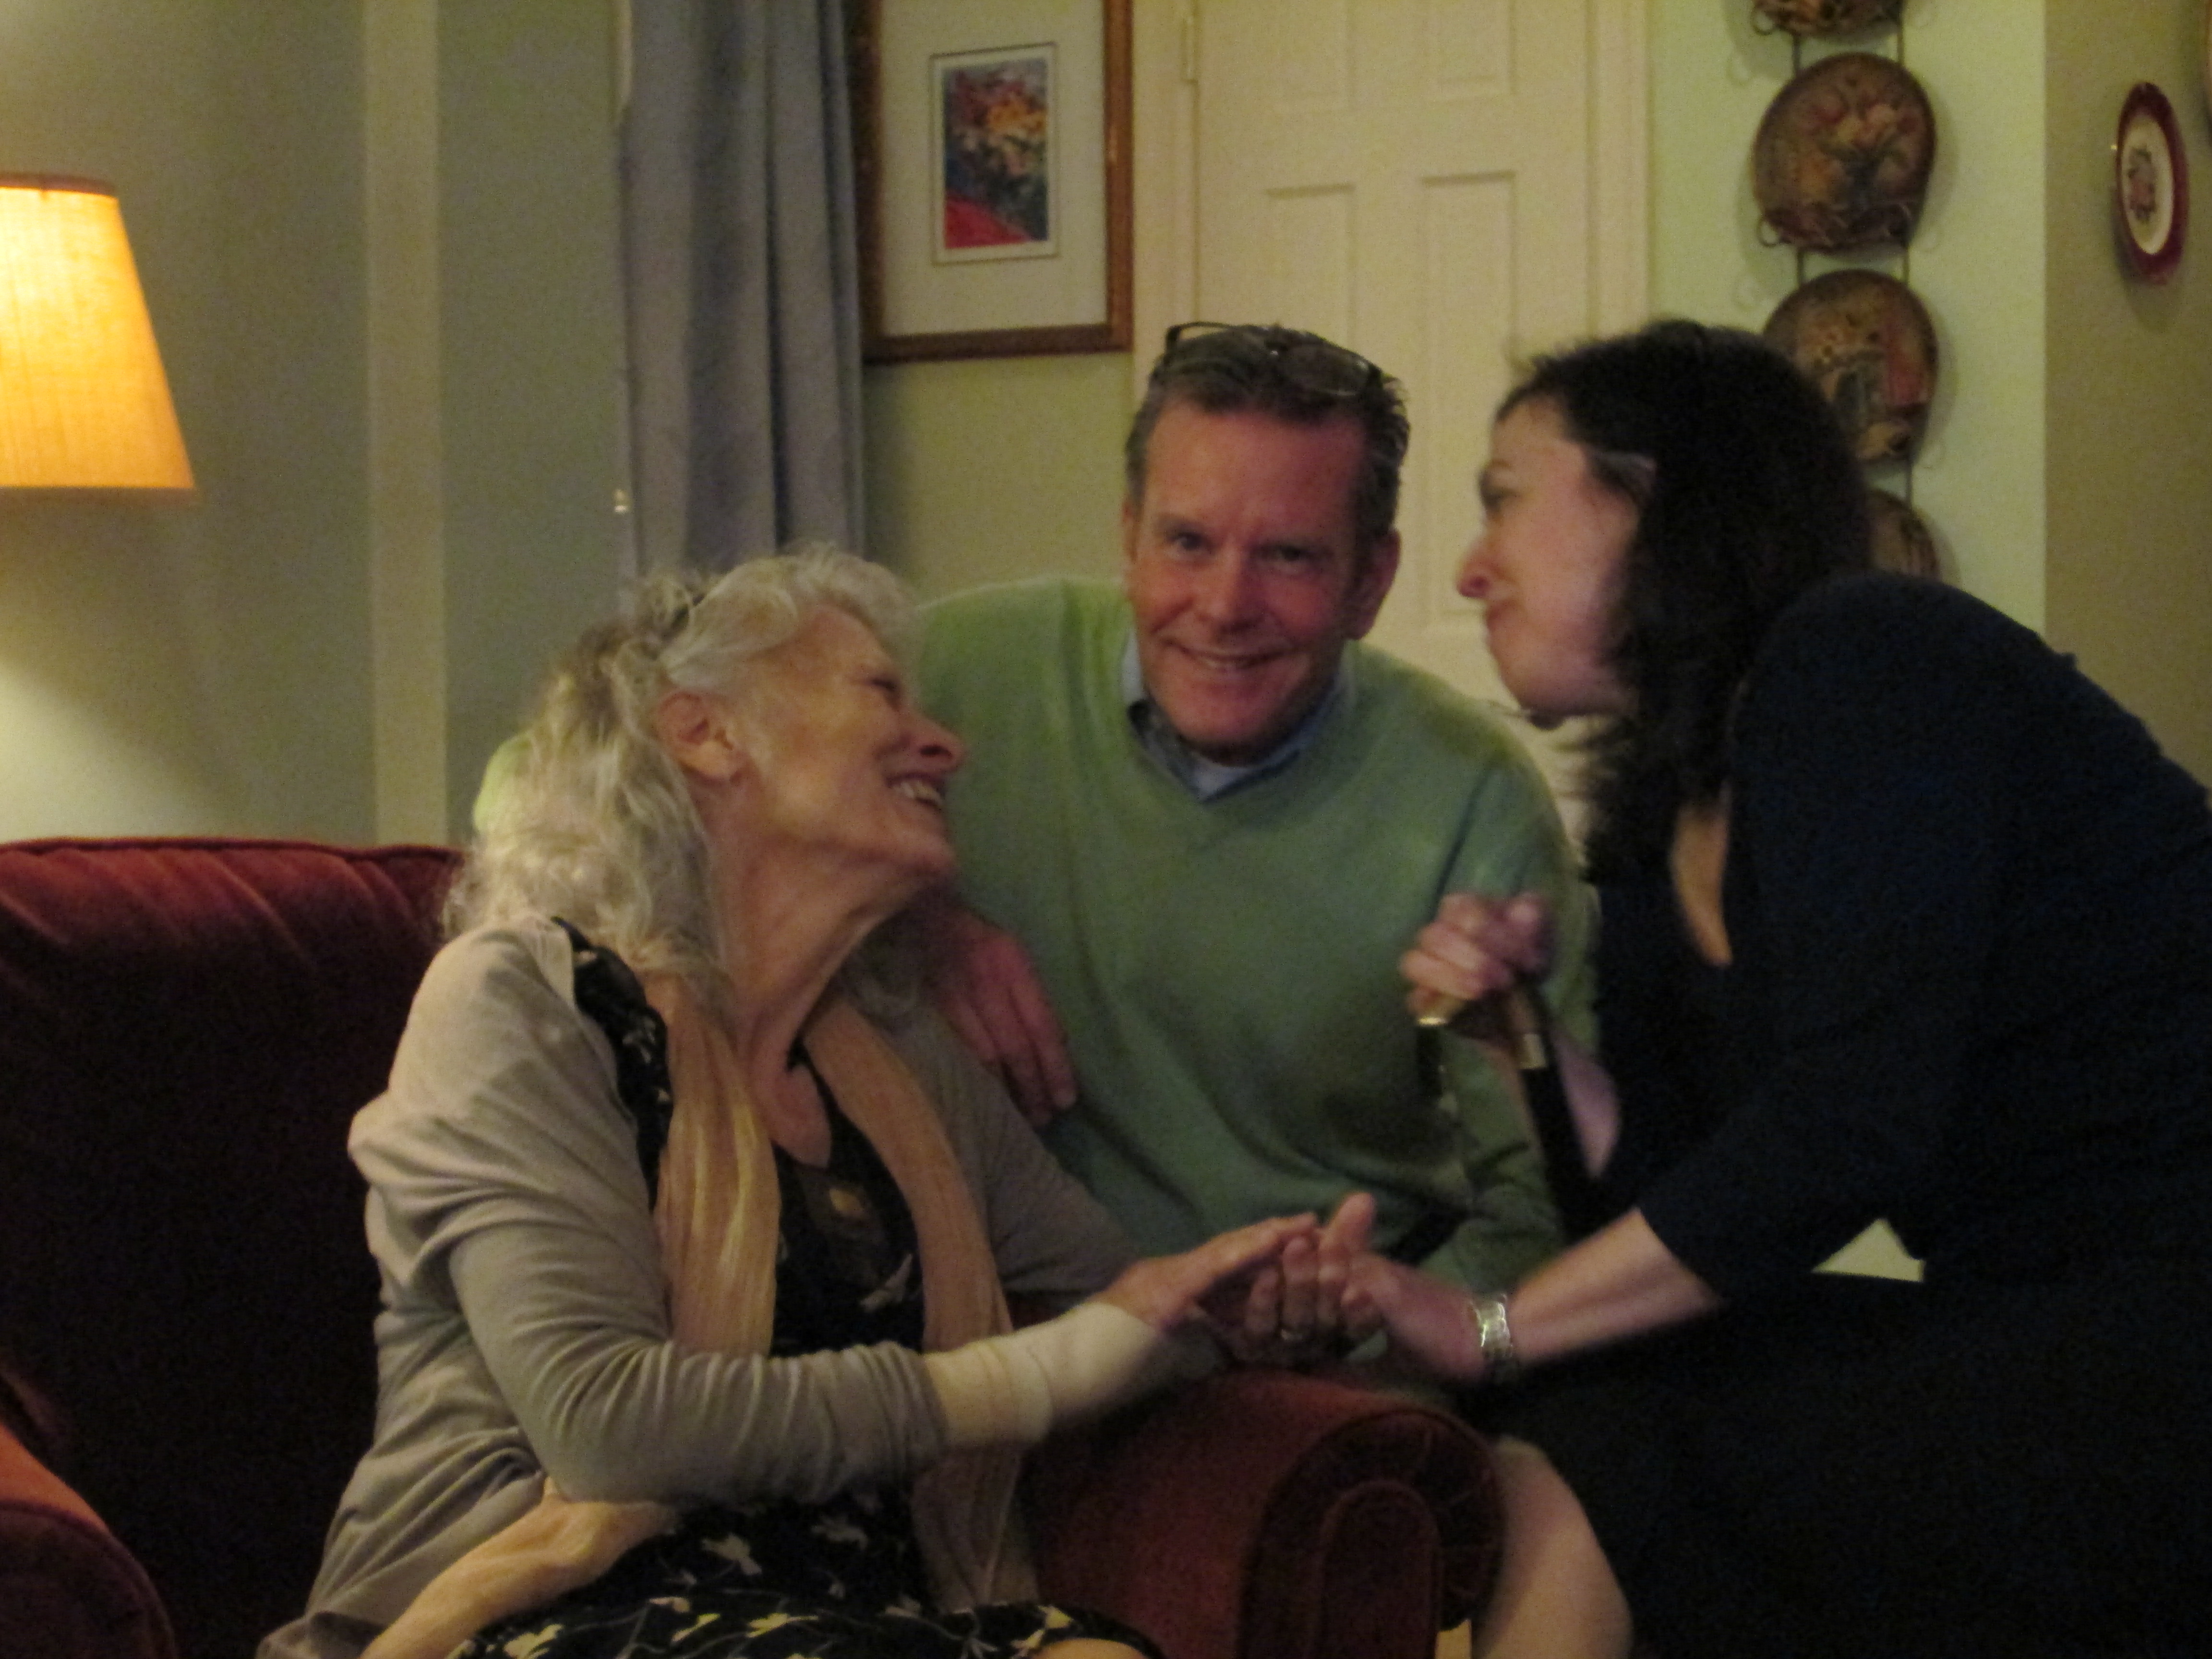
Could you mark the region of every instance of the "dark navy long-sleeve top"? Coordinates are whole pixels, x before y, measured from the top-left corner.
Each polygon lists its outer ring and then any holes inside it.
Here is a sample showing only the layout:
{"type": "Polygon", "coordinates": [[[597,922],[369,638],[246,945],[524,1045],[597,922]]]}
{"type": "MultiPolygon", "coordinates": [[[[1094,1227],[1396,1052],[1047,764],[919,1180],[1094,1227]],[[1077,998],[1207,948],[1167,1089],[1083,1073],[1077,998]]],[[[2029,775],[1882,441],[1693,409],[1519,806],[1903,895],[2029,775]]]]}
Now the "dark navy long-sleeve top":
{"type": "Polygon", "coordinates": [[[2118,1256],[2212,1257],[2212,821],[2203,787],[2160,753],[2144,727],[2037,636],[1972,597],[1928,581],[1872,575],[1837,581],[1802,599],[1778,623],[1747,681],[1733,737],[1730,839],[1723,894],[1733,964],[1713,970],[1691,954],[1663,877],[1607,891],[1600,960],[1602,1049],[1622,1094],[1624,1129],[1606,1183],[1640,1208],[1667,1247],[1725,1297],[1744,1297],[1812,1267],[1879,1217],[1941,1278],[2038,1279],[2118,1256]]]}

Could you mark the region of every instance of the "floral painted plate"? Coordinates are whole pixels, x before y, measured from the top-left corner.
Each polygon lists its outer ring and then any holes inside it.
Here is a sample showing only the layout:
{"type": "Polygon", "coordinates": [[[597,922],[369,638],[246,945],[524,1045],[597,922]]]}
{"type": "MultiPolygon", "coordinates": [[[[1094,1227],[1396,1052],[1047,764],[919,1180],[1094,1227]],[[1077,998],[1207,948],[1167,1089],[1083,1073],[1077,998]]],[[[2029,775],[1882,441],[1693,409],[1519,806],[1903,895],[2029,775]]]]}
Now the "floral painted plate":
{"type": "Polygon", "coordinates": [[[1862,462],[1909,460],[1918,447],[1936,383],[1937,349],[1932,322],[1918,297],[1898,280],[1879,272],[1856,269],[1830,272],[1807,283],[1785,298],[1765,325],[1764,336],[1812,379],[1834,409],[1862,462]]]}
{"type": "Polygon", "coordinates": [[[1831,252],[1909,240],[1923,203],[1935,153],[1936,131],[1933,112],[1917,80],[1892,59],[1864,52],[1829,56],[1796,76],[1778,92],[1762,120],[1753,147],[1753,185],[1764,223],[1779,240],[1806,249],[1831,252]]]}
{"type": "Polygon", "coordinates": [[[2185,155],[2170,103],[2157,86],[2145,82],[2133,87],[2124,101],[2115,143],[2115,198],[2122,246],[2137,274],[2152,283],[2164,283],[2179,263],[2186,227],[2188,202],[2185,155]]]}

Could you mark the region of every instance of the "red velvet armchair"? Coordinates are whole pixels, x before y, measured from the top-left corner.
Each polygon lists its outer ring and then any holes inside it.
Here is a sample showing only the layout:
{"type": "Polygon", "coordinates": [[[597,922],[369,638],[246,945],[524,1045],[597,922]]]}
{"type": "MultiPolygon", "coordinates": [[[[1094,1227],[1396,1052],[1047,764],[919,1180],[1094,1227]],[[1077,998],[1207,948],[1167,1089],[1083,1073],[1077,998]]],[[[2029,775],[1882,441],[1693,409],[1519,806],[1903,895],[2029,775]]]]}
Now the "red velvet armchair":
{"type": "MultiPolygon", "coordinates": [[[[371,1432],[376,1281],[361,1237],[362,1189],[343,1149],[350,1115],[380,1090],[416,984],[435,945],[434,915],[455,855],[440,848],[172,840],[0,845],[0,1659],[237,1659],[302,1605],[337,1493],[371,1432]]],[[[1048,1449],[1035,1461],[1041,1565],[1051,1593],[1110,1611],[1152,1632],[1173,1659],[1416,1658],[1480,1601],[1494,1573],[1498,1505],[1486,1451],[1461,1424],[1416,1406],[1298,1376],[1231,1374],[1048,1449]]]]}

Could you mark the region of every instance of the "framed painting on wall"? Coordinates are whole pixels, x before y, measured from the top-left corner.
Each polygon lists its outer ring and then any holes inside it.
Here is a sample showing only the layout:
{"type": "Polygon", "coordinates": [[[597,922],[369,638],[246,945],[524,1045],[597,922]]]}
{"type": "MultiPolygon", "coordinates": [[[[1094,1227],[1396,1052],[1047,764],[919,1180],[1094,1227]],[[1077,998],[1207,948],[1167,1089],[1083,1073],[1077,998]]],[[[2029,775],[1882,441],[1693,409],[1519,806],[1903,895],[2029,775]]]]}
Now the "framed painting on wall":
{"type": "Polygon", "coordinates": [[[852,64],[860,224],[864,357],[872,362],[1127,349],[1130,341],[1129,0],[868,0],[856,16],[852,64]]]}

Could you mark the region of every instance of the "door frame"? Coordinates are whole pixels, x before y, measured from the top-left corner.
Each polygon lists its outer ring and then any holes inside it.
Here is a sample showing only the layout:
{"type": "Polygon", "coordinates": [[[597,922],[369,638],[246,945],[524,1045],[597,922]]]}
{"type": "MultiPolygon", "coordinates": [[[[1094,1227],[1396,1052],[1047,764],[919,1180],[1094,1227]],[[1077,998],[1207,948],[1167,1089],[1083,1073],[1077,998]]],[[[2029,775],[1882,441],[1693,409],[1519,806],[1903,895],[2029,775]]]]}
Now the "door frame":
{"type": "MultiPolygon", "coordinates": [[[[1166,328],[1193,315],[1197,286],[1197,82],[1191,68],[1198,51],[1197,0],[1133,0],[1132,21],[1133,397],[1139,398],[1166,328]]],[[[1590,0],[1590,146],[1595,189],[1591,204],[1592,329],[1600,334],[1631,328],[1646,319],[1650,290],[1649,0],[1590,0]]]]}

